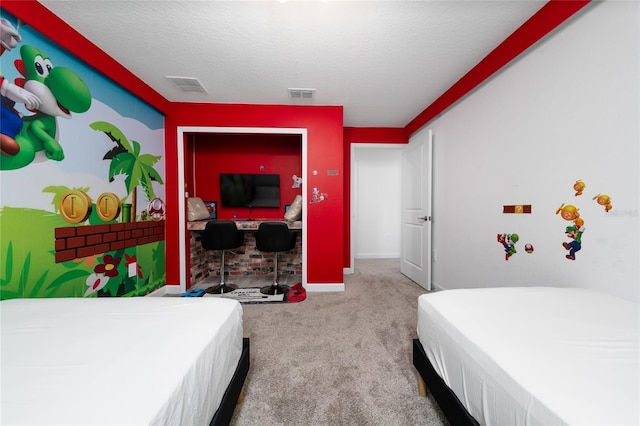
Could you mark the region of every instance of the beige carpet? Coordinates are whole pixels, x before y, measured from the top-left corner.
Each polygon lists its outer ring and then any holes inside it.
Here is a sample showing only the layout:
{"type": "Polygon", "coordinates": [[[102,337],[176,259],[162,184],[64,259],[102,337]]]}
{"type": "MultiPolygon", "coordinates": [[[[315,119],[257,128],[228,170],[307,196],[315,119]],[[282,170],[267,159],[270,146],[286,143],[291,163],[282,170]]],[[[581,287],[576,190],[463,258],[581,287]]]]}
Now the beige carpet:
{"type": "Polygon", "coordinates": [[[244,305],[244,334],[251,339],[251,366],[245,385],[244,401],[236,407],[231,425],[447,425],[446,420],[431,397],[418,397],[417,374],[412,364],[412,339],[416,337],[417,297],[426,291],[400,274],[398,260],[356,260],[356,274],[345,276],[345,291],[330,293],[307,292],[307,300],[299,303],[244,305]]]}

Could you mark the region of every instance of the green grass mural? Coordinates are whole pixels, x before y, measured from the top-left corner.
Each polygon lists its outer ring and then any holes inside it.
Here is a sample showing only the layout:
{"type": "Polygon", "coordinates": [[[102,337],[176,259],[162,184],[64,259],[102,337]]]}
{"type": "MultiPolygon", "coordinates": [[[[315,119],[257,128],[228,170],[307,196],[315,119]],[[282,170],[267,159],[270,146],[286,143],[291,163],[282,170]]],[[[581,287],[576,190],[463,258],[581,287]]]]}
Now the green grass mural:
{"type": "Polygon", "coordinates": [[[0,235],[0,300],[27,297],[91,297],[142,296],[164,285],[166,283],[163,241],[59,263],[55,263],[55,228],[69,226],[59,214],[42,210],[5,207],[0,212],[0,227],[3,231],[0,235]],[[138,265],[134,277],[129,277],[128,265],[133,262],[138,265]]]}

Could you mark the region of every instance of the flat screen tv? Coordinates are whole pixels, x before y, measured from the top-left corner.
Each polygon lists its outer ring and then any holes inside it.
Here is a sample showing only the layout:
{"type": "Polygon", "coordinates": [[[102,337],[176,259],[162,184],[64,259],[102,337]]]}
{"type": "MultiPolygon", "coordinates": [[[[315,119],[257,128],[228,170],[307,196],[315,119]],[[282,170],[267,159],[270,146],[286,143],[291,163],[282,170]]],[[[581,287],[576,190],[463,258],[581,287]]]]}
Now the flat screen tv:
{"type": "Polygon", "coordinates": [[[280,175],[276,174],[226,174],[220,174],[220,188],[221,206],[226,207],[280,207],[280,175]]]}

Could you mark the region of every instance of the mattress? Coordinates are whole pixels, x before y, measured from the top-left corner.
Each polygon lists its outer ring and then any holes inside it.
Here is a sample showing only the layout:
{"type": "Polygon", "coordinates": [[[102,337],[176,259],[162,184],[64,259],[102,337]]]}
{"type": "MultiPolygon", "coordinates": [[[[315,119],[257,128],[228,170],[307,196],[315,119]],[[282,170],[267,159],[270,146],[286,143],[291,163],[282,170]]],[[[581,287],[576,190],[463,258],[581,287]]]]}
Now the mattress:
{"type": "Polygon", "coordinates": [[[638,304],[594,291],[571,288],[536,287],[532,288],[498,288],[449,290],[421,295],[418,300],[418,337],[433,367],[473,417],[482,425],[556,425],[567,424],[640,425],[640,353],[639,335],[640,313],[638,304]]]}
{"type": "Polygon", "coordinates": [[[208,425],[220,402],[237,366],[242,350],[242,307],[237,301],[209,298],[141,297],[137,298],[102,298],[15,299],[0,302],[1,333],[0,424],[95,425],[178,425],[208,425]]]}

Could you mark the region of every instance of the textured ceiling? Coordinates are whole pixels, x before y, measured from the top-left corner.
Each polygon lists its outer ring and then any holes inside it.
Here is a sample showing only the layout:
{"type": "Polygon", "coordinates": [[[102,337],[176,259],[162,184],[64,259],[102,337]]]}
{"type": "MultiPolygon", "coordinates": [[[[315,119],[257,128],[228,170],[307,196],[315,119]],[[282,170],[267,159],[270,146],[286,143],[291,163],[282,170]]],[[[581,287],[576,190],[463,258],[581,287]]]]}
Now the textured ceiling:
{"type": "Polygon", "coordinates": [[[546,3],[538,0],[504,1],[260,1],[40,0],[41,3],[170,101],[269,104],[344,105],[344,126],[404,127],[546,3]],[[166,76],[194,77],[200,80],[208,93],[182,93],[166,76]],[[288,97],[287,88],[314,88],[315,94],[313,100],[293,100],[288,97]]]}

